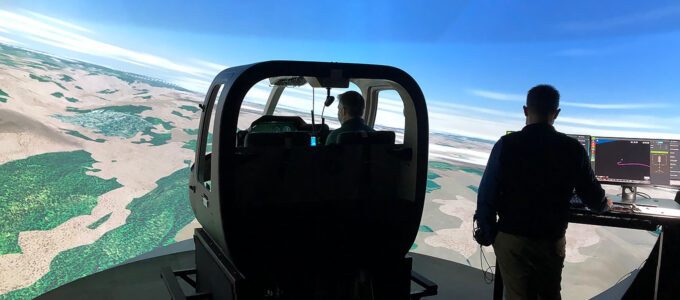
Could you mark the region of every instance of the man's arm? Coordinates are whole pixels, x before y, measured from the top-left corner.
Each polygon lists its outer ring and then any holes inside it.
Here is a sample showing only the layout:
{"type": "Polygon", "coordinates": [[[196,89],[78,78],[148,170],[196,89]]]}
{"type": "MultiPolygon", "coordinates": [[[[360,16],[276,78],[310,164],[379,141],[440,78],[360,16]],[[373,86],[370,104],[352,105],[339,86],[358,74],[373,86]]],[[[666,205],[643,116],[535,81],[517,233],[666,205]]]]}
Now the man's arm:
{"type": "Polygon", "coordinates": [[[502,140],[499,140],[494,146],[492,150],[478,190],[477,205],[475,216],[477,220],[477,224],[487,242],[491,244],[494,242],[497,231],[496,217],[498,200],[500,189],[500,156],[502,145],[502,140]]]}
{"type": "Polygon", "coordinates": [[[581,157],[578,171],[576,175],[576,184],[575,186],[576,192],[586,206],[591,210],[600,212],[608,210],[612,201],[605,197],[605,192],[602,188],[600,183],[597,180],[590,164],[588,156],[583,148],[579,147],[581,151],[578,153],[581,157]]]}

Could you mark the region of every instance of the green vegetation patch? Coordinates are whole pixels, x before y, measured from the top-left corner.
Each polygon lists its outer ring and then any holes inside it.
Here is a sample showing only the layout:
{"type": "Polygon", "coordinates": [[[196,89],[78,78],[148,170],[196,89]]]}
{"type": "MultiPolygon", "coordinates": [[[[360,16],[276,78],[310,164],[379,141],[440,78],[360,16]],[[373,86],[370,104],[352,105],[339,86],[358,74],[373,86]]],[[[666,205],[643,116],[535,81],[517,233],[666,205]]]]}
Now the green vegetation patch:
{"type": "Polygon", "coordinates": [[[184,105],[179,107],[181,109],[183,109],[191,112],[194,113],[198,112],[201,109],[195,106],[184,105]]]}
{"type": "Polygon", "coordinates": [[[186,116],[181,113],[177,111],[173,110],[171,113],[171,114],[176,115],[183,118],[190,120],[191,120],[191,117],[186,116]]]}
{"type": "Polygon", "coordinates": [[[102,224],[106,222],[110,217],[112,213],[109,213],[86,227],[89,229],[91,229],[93,230],[97,228],[102,224]]]}
{"type": "Polygon", "coordinates": [[[136,115],[141,113],[147,110],[151,110],[152,108],[148,106],[124,105],[122,106],[111,106],[99,108],[97,110],[109,111],[113,112],[117,112],[129,114],[134,114],[136,115]]]}
{"type": "Polygon", "coordinates": [[[93,110],[83,110],[73,107],[67,107],[66,110],[68,112],[85,113],[93,110]]]}
{"type": "Polygon", "coordinates": [[[127,207],[131,212],[123,225],[108,232],[92,244],[81,246],[59,253],[52,262],[50,266],[50,272],[29,287],[2,295],[11,299],[30,299],[69,282],[109,268],[142,254],[174,242],[174,238],[180,230],[192,221],[194,217],[186,190],[188,178],[190,174],[189,168],[185,168],[157,181],[158,187],[144,196],[134,199],[127,207]]]}
{"type": "Polygon", "coordinates": [[[154,126],[137,115],[128,114],[114,111],[97,110],[92,111],[71,116],[55,115],[55,117],[65,122],[87,128],[94,129],[96,133],[108,136],[118,136],[126,138],[132,138],[139,132],[143,132],[150,129],[154,126]]]}
{"type": "Polygon", "coordinates": [[[172,138],[171,133],[157,133],[151,132],[150,130],[144,132],[145,135],[149,135],[152,139],[142,138],[141,137],[140,141],[136,141],[132,142],[134,144],[141,144],[148,143],[153,145],[154,146],[162,145],[165,144],[172,138]]]}
{"type": "Polygon", "coordinates": [[[48,76],[38,76],[33,74],[29,74],[29,77],[32,79],[38,80],[40,82],[50,82],[53,80],[48,76]]]}
{"type": "Polygon", "coordinates": [[[195,151],[197,143],[197,141],[195,138],[184,143],[185,144],[181,147],[184,148],[189,149],[195,151]]]}
{"type": "MultiPolygon", "coordinates": [[[[434,179],[440,178],[441,176],[433,171],[428,169],[427,173],[426,192],[427,193],[428,193],[432,192],[441,188],[442,187],[438,184],[434,182],[434,179]]],[[[431,161],[429,167],[433,168],[432,167],[432,162],[431,161]]]]}
{"type": "Polygon", "coordinates": [[[429,226],[425,225],[420,225],[418,231],[423,232],[434,232],[434,230],[432,230],[429,226]]]}
{"type": "Polygon", "coordinates": [[[61,98],[64,97],[63,93],[59,92],[54,92],[56,93],[52,93],[51,95],[57,98],[61,98]]]}
{"type": "Polygon", "coordinates": [[[69,130],[65,132],[65,133],[76,137],[84,139],[89,141],[93,141],[98,143],[102,143],[106,141],[105,139],[98,139],[94,140],[84,135],[83,135],[77,131],[71,130],[69,130]]]}
{"type": "Polygon", "coordinates": [[[71,77],[67,75],[63,74],[62,75],[60,78],[60,80],[66,82],[71,82],[75,80],[71,77]]]}
{"type": "MultiPolygon", "coordinates": [[[[152,131],[153,127],[151,127],[144,131],[143,130],[143,134],[151,137],[151,139],[143,138],[139,140],[141,141],[131,142],[137,144],[149,143],[155,146],[166,144],[172,137],[171,133],[156,133],[152,131]]],[[[147,117],[143,119],[151,124],[156,125],[161,124],[167,131],[175,127],[172,126],[172,122],[166,122],[161,119],[153,117],[147,117]]]]}
{"type": "Polygon", "coordinates": [[[17,67],[17,62],[10,56],[0,53],[0,64],[12,67],[17,67]]]}
{"type": "Polygon", "coordinates": [[[482,176],[484,171],[482,168],[468,167],[459,166],[444,162],[432,161],[430,161],[428,165],[429,165],[429,168],[446,171],[462,171],[468,173],[476,174],[477,175],[482,176]]]}
{"type": "Polygon", "coordinates": [[[66,100],[73,103],[78,102],[78,99],[71,97],[65,97],[66,100]]]}
{"type": "Polygon", "coordinates": [[[468,185],[467,187],[476,193],[478,193],[478,187],[473,185],[468,185]]]}
{"type": "Polygon", "coordinates": [[[429,161],[428,166],[430,168],[438,170],[442,170],[447,171],[454,170],[455,166],[452,164],[444,162],[434,161],[429,161]]]}
{"type": "Polygon", "coordinates": [[[112,94],[118,92],[117,88],[116,90],[105,89],[105,90],[98,91],[97,93],[102,94],[112,94]]]}
{"type": "Polygon", "coordinates": [[[441,189],[441,186],[436,183],[432,180],[427,180],[426,189],[426,193],[430,193],[436,190],[441,189]]]}
{"type": "Polygon", "coordinates": [[[140,95],[148,93],[150,91],[147,89],[142,89],[140,90],[136,90],[139,92],[134,94],[135,95],[140,95]]]}
{"type": "Polygon", "coordinates": [[[164,121],[161,119],[153,117],[147,117],[143,119],[155,125],[162,125],[164,129],[169,130],[170,130],[175,127],[171,121],[164,121]]]}
{"type": "Polygon", "coordinates": [[[437,179],[435,178],[440,178],[441,176],[437,174],[430,170],[428,170],[427,175],[427,179],[432,180],[437,179]]]}
{"type": "Polygon", "coordinates": [[[149,143],[155,146],[166,144],[171,138],[171,133],[157,133],[152,131],[156,128],[153,125],[162,124],[165,129],[169,129],[174,128],[170,122],[166,122],[160,119],[152,117],[142,118],[139,114],[147,110],[151,110],[151,107],[145,106],[126,105],[122,106],[112,106],[89,110],[82,110],[70,107],[66,108],[68,112],[78,112],[75,116],[54,115],[53,117],[57,118],[65,122],[96,130],[95,132],[101,134],[108,136],[118,136],[126,138],[133,138],[139,131],[151,138],[143,138],[139,141],[133,143],[140,144],[145,143],[149,143]]]}
{"type": "Polygon", "coordinates": [[[185,129],[187,128],[183,129],[183,131],[190,135],[197,135],[199,130],[200,129],[185,129]]]}
{"type": "Polygon", "coordinates": [[[38,76],[33,74],[29,74],[29,77],[32,79],[38,80],[40,82],[51,82],[55,84],[61,88],[65,90],[69,90],[65,87],[60,83],[55,81],[50,77],[46,75],[44,76],[38,76]]]}
{"type": "Polygon", "coordinates": [[[416,249],[418,246],[418,244],[414,243],[415,244],[411,244],[413,245],[411,246],[409,251],[416,249]]]}
{"type": "Polygon", "coordinates": [[[76,89],[83,90],[82,87],[79,86],[75,86],[76,89]]]}
{"type": "Polygon", "coordinates": [[[9,95],[1,89],[0,90],[0,102],[6,103],[7,102],[7,98],[9,98],[9,95]]]}
{"type": "Polygon", "coordinates": [[[42,70],[62,70],[67,68],[81,70],[87,72],[91,75],[103,75],[115,77],[130,84],[137,82],[144,83],[154,87],[166,88],[188,92],[190,91],[176,85],[157,79],[132,73],[124,72],[93,64],[75,60],[60,59],[52,56],[8,45],[0,44],[0,64],[14,67],[25,66],[42,70]]]}
{"type": "MultiPolygon", "coordinates": [[[[197,144],[197,139],[193,139],[188,141],[181,147],[184,148],[189,149],[195,151],[197,144]]],[[[208,135],[206,149],[207,152],[212,152],[212,145],[213,135],[212,133],[208,133],[208,135]]],[[[198,129],[182,129],[188,134],[193,135],[197,135],[198,131],[198,129]]]]}
{"type": "Polygon", "coordinates": [[[21,252],[17,241],[19,232],[33,230],[49,230],[76,216],[89,214],[96,204],[98,196],[122,186],[114,178],[107,180],[86,174],[96,161],[91,156],[87,151],[80,151],[47,153],[5,163],[0,166],[0,217],[0,255],[21,252]]]}
{"type": "Polygon", "coordinates": [[[140,98],[147,100],[151,98],[150,94],[149,96],[143,96],[140,98]]]}

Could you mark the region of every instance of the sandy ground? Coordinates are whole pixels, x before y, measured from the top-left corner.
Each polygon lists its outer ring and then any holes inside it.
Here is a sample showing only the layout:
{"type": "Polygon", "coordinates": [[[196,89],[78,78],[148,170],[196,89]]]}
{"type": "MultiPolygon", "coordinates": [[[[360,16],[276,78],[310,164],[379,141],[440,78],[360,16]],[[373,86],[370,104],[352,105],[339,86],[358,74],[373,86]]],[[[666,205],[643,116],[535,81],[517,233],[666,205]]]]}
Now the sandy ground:
{"type": "MultiPolygon", "coordinates": [[[[201,96],[165,88],[157,88],[142,84],[131,85],[114,77],[88,74],[80,70],[39,71],[31,69],[31,73],[58,78],[61,73],[75,78],[73,82],[61,82],[69,91],[48,82],[40,82],[29,78],[29,73],[20,69],[3,68],[0,72],[0,87],[11,96],[6,103],[0,103],[0,164],[43,153],[84,149],[97,161],[92,167],[102,171],[88,173],[105,179],[114,178],[123,186],[100,196],[91,214],[75,217],[51,230],[21,232],[18,238],[22,253],[0,256],[0,274],[15,274],[10,277],[4,275],[0,281],[0,294],[13,290],[29,286],[49,271],[50,263],[59,252],[94,242],[105,233],[124,224],[130,212],[125,208],[134,198],[142,196],[156,187],[156,181],[186,166],[183,160],[194,160],[194,151],[180,147],[194,137],[184,132],[183,128],[198,128],[198,115],[176,108],[181,105],[194,105],[203,101],[201,96]],[[71,115],[66,110],[67,106],[85,109],[126,104],[150,106],[154,109],[141,113],[142,117],[151,116],[173,122],[172,139],[167,144],[159,146],[130,143],[142,138],[140,134],[131,139],[104,136],[87,129],[63,122],[50,116],[54,114],[71,115]],[[67,135],[64,130],[75,130],[92,139],[103,138],[108,141],[102,144],[67,135]],[[90,230],[86,226],[111,212],[111,217],[96,229],[90,230]],[[73,103],[50,96],[56,91],[80,101],[73,103]],[[192,117],[191,121],[172,114],[174,109],[192,117]],[[95,92],[107,89],[119,91],[113,94],[100,94],[95,92]],[[133,95],[142,89],[150,90],[146,95],[133,95]],[[152,99],[142,99],[148,95],[152,95],[152,99]],[[76,84],[85,90],[75,89],[76,84]]],[[[583,299],[591,297],[612,285],[646,258],[655,240],[654,236],[644,231],[571,224],[567,233],[567,254],[563,277],[563,298],[568,299],[583,299]]],[[[455,170],[451,171],[433,170],[443,177],[433,180],[443,188],[427,195],[421,224],[431,227],[434,232],[421,232],[416,239],[418,246],[414,251],[473,266],[479,269],[479,248],[472,238],[472,218],[476,205],[476,193],[467,186],[479,186],[480,175],[455,170]]],[[[473,140],[463,140],[443,135],[431,135],[430,159],[446,161],[457,165],[478,167],[486,163],[492,144],[473,140]]],[[[244,129],[257,117],[261,106],[251,105],[244,108],[238,127],[244,129]]],[[[176,234],[175,241],[189,239],[199,224],[195,219],[176,234]]],[[[673,193],[657,189],[642,189],[653,197],[672,199],[673,193]]],[[[485,248],[484,252],[493,266],[495,259],[491,248],[485,248]]],[[[620,192],[617,187],[607,187],[608,194],[614,195],[620,192]]],[[[332,129],[338,126],[335,120],[327,118],[332,129]]],[[[155,132],[167,132],[160,125],[155,132]]]]}
{"type": "Polygon", "coordinates": [[[200,102],[202,98],[194,94],[180,92],[165,88],[157,88],[137,83],[132,86],[114,77],[99,75],[87,75],[84,71],[76,70],[44,71],[30,70],[33,74],[48,75],[56,79],[61,74],[66,74],[74,78],[73,82],[59,82],[69,89],[66,91],[52,83],[29,79],[29,73],[18,69],[5,69],[0,72],[0,85],[10,96],[8,103],[3,103],[0,113],[0,140],[4,146],[0,148],[0,163],[49,152],[68,151],[82,149],[90,153],[97,162],[92,167],[102,171],[87,173],[104,179],[115,178],[122,187],[99,196],[97,205],[90,214],[73,218],[51,230],[21,232],[18,240],[22,253],[0,256],[0,274],[14,274],[0,281],[0,294],[13,290],[29,286],[48,272],[51,261],[59,252],[94,242],[105,233],[124,224],[130,211],[125,208],[134,198],[141,197],[156,187],[156,181],[186,166],[183,159],[193,160],[194,151],[180,147],[193,137],[183,132],[182,128],[196,128],[198,124],[198,115],[176,108],[181,105],[196,105],[184,99],[200,102]],[[104,136],[88,129],[62,122],[50,115],[57,114],[69,115],[74,113],[65,112],[67,106],[85,109],[125,104],[144,105],[154,108],[142,113],[142,117],[153,116],[174,123],[172,139],[167,144],[153,147],[149,144],[132,144],[138,137],[131,139],[104,136]],[[64,130],[75,130],[92,139],[102,138],[108,140],[104,143],[97,143],[65,134],[64,130]],[[111,217],[94,231],[85,227],[111,212],[111,217]],[[76,97],[80,102],[73,103],[51,96],[55,92],[60,92],[69,97],[76,97]],[[194,118],[190,120],[170,114],[174,109],[194,118]],[[99,94],[95,92],[107,89],[119,91],[113,94],[99,94]],[[138,91],[133,88],[150,90],[146,95],[134,96],[138,91]],[[85,90],[75,89],[76,83],[85,90]],[[151,94],[151,99],[140,98],[151,94]]]}

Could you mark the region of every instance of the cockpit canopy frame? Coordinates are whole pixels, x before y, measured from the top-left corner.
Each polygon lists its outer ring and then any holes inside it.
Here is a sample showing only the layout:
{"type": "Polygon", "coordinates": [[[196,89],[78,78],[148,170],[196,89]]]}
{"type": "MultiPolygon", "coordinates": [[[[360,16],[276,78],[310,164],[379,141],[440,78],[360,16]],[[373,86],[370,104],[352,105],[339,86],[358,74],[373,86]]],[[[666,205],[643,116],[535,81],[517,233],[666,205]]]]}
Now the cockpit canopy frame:
{"type": "Polygon", "coordinates": [[[404,71],[390,66],[360,64],[288,61],[268,61],[253,64],[229,68],[219,73],[212,82],[205,97],[202,115],[200,120],[194,168],[190,180],[192,207],[196,217],[203,227],[222,249],[228,251],[223,221],[226,216],[223,205],[226,193],[223,189],[225,182],[238,175],[229,173],[237,151],[236,136],[240,108],[248,91],[260,81],[269,79],[273,87],[263,114],[272,114],[283,89],[287,86],[298,86],[309,82],[314,87],[347,87],[350,82],[356,84],[367,101],[365,116],[367,123],[372,126],[374,122],[378,104],[378,92],[385,90],[394,90],[402,97],[405,123],[403,145],[408,148],[411,156],[405,172],[408,184],[398,187],[413,205],[416,226],[408,233],[414,240],[424,203],[428,157],[428,137],[429,133],[427,108],[422,91],[414,79],[404,71]],[[211,115],[215,109],[211,158],[206,160],[206,153],[211,115]]]}

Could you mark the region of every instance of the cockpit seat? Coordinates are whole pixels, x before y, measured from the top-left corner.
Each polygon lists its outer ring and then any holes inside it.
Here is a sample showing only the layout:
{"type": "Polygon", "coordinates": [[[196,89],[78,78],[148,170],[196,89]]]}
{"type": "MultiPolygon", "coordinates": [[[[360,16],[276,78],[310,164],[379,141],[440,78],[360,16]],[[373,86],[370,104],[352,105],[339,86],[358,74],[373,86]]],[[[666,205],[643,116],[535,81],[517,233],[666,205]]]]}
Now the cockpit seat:
{"type": "Polygon", "coordinates": [[[393,145],[395,142],[395,133],[391,131],[377,131],[373,132],[359,131],[353,131],[351,132],[347,132],[341,133],[338,137],[338,144],[343,145],[361,144],[376,145],[393,145]]]}

